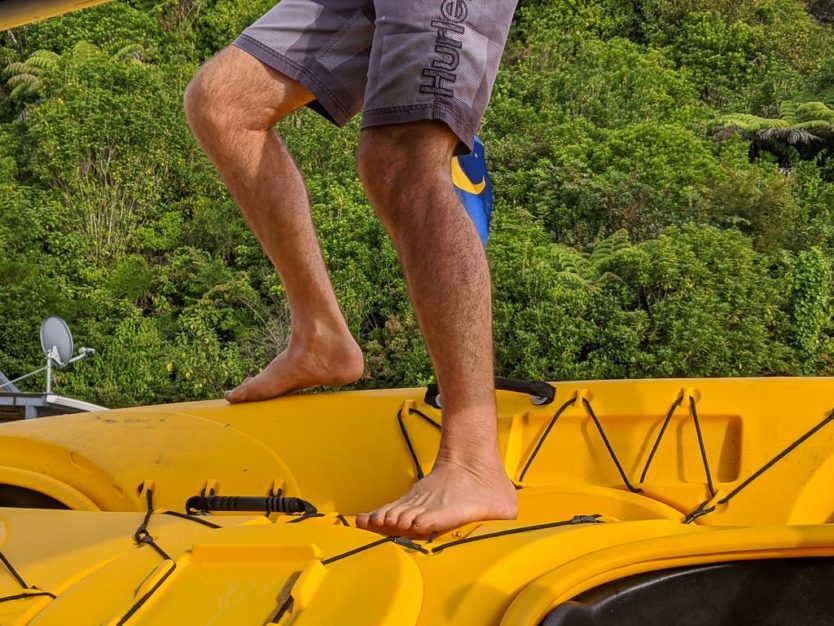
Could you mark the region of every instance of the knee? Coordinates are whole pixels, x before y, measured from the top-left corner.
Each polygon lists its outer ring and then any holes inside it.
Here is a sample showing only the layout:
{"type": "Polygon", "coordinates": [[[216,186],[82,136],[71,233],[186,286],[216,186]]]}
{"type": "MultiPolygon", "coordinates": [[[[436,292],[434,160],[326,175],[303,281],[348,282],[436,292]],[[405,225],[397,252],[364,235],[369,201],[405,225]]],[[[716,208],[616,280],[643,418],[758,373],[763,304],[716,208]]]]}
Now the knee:
{"type": "Polygon", "coordinates": [[[261,64],[233,46],[224,50],[203,65],[186,88],[184,95],[184,109],[188,122],[197,136],[244,130],[263,131],[269,130],[283,117],[299,105],[284,103],[281,97],[288,90],[274,88],[273,82],[261,75],[261,64]],[[273,87],[276,96],[269,102],[264,102],[264,93],[268,87],[273,87]]]}
{"type": "Polygon", "coordinates": [[[384,135],[375,134],[368,137],[363,131],[357,154],[357,168],[360,179],[372,204],[378,212],[385,207],[395,204],[396,192],[403,189],[407,175],[407,165],[409,161],[409,157],[405,148],[385,139],[384,135]]]}
{"type": "Polygon", "coordinates": [[[377,212],[382,216],[393,211],[399,213],[403,201],[429,191],[437,185],[448,187],[450,183],[450,163],[457,139],[445,125],[429,122],[384,126],[363,129],[357,154],[357,168],[367,194],[377,212]]]}
{"type": "Polygon", "coordinates": [[[219,130],[233,127],[239,114],[232,95],[227,92],[223,77],[228,69],[221,57],[215,57],[202,66],[198,72],[189,83],[184,94],[183,104],[186,117],[194,133],[199,137],[215,133],[219,130]]]}

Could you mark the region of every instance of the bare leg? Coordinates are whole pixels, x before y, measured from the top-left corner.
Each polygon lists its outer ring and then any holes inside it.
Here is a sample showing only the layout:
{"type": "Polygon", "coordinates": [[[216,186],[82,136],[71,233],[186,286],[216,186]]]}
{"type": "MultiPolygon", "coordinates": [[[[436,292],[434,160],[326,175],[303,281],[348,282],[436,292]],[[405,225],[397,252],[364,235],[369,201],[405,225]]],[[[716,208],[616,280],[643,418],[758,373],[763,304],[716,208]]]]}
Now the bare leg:
{"type": "Polygon", "coordinates": [[[272,127],[282,118],[314,98],[301,84],[269,68],[244,51],[230,46],[205,65],[191,83],[186,93],[185,108],[192,130],[217,169],[283,281],[291,309],[292,331],[288,348],[271,362],[265,370],[225,395],[230,402],[261,400],[311,386],[344,384],[356,380],[363,372],[363,356],[348,329],[337,303],[319,248],[310,215],[306,191],[297,168],[272,127]]]}
{"type": "Polygon", "coordinates": [[[370,200],[386,226],[399,253],[416,313],[443,393],[444,417],[440,450],[433,470],[402,498],[356,519],[359,527],[394,535],[440,532],[475,520],[514,518],[518,512],[515,489],[505,472],[498,450],[492,347],[491,284],[485,254],[475,229],[453,189],[450,177],[450,161],[457,139],[443,123],[421,122],[363,129],[359,155],[360,172],[370,200]]]}

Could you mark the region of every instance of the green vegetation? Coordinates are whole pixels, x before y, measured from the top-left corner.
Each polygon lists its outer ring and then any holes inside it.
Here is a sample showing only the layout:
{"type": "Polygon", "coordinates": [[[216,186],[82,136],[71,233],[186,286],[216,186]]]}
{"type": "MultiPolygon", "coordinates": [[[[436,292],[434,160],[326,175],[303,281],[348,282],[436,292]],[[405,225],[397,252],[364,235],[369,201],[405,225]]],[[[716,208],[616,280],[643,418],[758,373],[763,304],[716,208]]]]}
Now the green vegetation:
{"type": "MultiPolygon", "coordinates": [[[[801,0],[525,0],[520,8],[482,131],[496,189],[496,211],[489,256],[494,278],[496,355],[499,374],[549,379],[630,377],[834,374],[831,272],[834,240],[834,30],[814,21],[801,0]]],[[[97,347],[99,356],[57,376],[61,392],[112,406],[214,397],[266,363],[286,343],[290,325],[283,289],[210,165],[189,134],[181,107],[182,92],[198,66],[270,6],[273,0],[124,0],[3,34],[0,48],[0,369],[13,376],[35,368],[40,360],[36,328],[48,312],[68,319],[79,344],[97,347]]],[[[424,384],[433,376],[390,244],[362,193],[353,165],[359,123],[341,132],[307,110],[282,123],[280,130],[306,176],[322,247],[348,322],[367,352],[366,387],[424,384]]]]}

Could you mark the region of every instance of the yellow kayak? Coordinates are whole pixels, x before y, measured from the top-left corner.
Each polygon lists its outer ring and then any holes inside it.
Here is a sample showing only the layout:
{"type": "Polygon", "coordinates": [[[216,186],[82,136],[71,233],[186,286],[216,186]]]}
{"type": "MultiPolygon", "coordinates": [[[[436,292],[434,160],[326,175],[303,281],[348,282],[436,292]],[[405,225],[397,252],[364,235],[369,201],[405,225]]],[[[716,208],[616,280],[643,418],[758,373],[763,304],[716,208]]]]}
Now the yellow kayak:
{"type": "Polygon", "coordinates": [[[596,626],[612,624],[825,623],[834,610],[829,588],[834,560],[834,513],[834,378],[577,382],[556,384],[553,398],[498,392],[500,443],[506,469],[519,488],[519,519],[472,524],[431,538],[387,538],[354,528],[354,515],[399,496],[433,465],[443,413],[424,388],[301,395],[243,406],[211,401],[61,416],[0,425],[0,624],[258,624],[323,625],[327,624],[596,626]]]}

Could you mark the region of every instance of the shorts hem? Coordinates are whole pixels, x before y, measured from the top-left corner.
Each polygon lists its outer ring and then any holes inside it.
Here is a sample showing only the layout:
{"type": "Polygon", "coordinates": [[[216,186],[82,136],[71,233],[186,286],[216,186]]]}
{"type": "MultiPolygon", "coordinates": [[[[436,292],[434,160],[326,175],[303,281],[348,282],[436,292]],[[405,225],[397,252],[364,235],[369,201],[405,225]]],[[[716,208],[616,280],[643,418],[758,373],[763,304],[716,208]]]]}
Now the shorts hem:
{"type": "Polygon", "coordinates": [[[363,111],[362,128],[393,124],[400,124],[426,120],[435,120],[444,122],[466,146],[470,152],[473,148],[476,130],[455,111],[446,107],[440,108],[431,103],[423,104],[404,105],[378,108],[363,111]]]}

